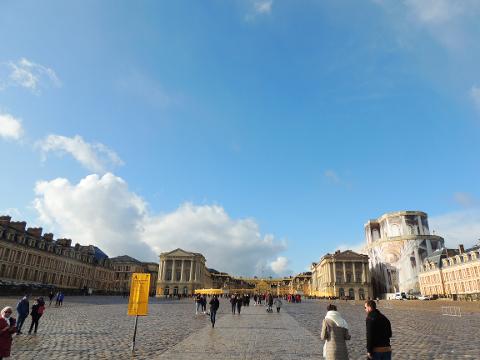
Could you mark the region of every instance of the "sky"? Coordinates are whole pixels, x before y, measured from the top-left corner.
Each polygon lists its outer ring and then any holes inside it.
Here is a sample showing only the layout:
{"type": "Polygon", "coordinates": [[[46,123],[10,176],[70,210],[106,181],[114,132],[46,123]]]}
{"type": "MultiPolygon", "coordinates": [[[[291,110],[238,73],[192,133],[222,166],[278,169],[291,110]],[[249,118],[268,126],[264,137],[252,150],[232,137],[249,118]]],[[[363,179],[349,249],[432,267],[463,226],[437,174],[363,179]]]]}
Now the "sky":
{"type": "Polygon", "coordinates": [[[314,0],[99,1],[2,1],[0,5],[0,151],[2,158],[0,185],[0,212],[76,243],[97,245],[111,257],[126,254],[143,261],[158,261],[158,254],[178,248],[204,253],[208,266],[237,275],[287,275],[308,270],[310,264],[330,251],[362,248],[365,222],[392,211],[419,210],[429,213],[430,228],[450,246],[473,246],[480,237],[479,141],[480,129],[480,2],[473,0],[314,0]]]}

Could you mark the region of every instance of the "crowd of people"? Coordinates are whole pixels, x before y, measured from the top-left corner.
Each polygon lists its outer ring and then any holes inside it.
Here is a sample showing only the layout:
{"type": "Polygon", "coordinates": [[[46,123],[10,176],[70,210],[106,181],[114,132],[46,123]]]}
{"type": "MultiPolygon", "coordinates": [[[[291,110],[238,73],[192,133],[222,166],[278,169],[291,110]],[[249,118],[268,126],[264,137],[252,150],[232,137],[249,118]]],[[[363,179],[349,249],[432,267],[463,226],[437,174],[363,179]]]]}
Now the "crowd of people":
{"type": "MultiPolygon", "coordinates": [[[[39,325],[39,321],[45,311],[46,305],[44,297],[36,297],[30,309],[29,295],[24,295],[18,302],[16,308],[17,317],[13,317],[13,308],[7,306],[1,310],[0,321],[0,360],[10,356],[11,347],[14,335],[18,336],[23,334],[22,330],[26,320],[30,314],[31,320],[28,334],[37,333],[39,325]]],[[[63,292],[58,292],[55,294],[51,291],[48,296],[49,298],[49,307],[55,297],[56,301],[55,306],[60,308],[63,304],[64,296],[63,292]]]]}

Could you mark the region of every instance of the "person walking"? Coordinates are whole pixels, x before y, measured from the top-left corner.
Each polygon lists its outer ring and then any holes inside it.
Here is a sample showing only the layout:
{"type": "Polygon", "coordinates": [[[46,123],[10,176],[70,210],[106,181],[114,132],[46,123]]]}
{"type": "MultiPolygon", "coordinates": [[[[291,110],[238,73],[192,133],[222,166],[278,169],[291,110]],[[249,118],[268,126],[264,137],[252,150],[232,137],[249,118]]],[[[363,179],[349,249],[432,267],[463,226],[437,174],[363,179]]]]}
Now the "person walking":
{"type": "Polygon", "coordinates": [[[13,309],[10,307],[6,307],[1,310],[0,315],[0,360],[1,360],[10,356],[12,341],[12,334],[16,332],[16,319],[12,317],[13,309]]]}
{"type": "Polygon", "coordinates": [[[64,297],[64,293],[62,292],[60,292],[58,298],[58,306],[62,306],[63,304],[64,297]]]}
{"type": "Polygon", "coordinates": [[[34,329],[34,333],[37,333],[38,326],[39,320],[43,314],[45,309],[45,304],[43,300],[43,298],[37,298],[33,306],[30,314],[32,319],[30,327],[28,333],[31,334],[33,327],[34,329]]]}
{"type": "Polygon", "coordinates": [[[277,297],[276,299],[275,297],[274,304],[276,308],[278,314],[279,312],[280,314],[280,310],[282,306],[282,302],[280,298],[281,297],[277,297]]]}
{"type": "Polygon", "coordinates": [[[18,315],[16,325],[17,331],[17,335],[18,335],[22,334],[21,329],[23,325],[26,318],[28,317],[30,308],[29,305],[28,297],[26,294],[18,303],[16,307],[17,313],[18,315]]]}
{"type": "Polygon", "coordinates": [[[234,314],[235,316],[236,310],[236,304],[237,300],[235,295],[232,295],[230,299],[231,307],[233,316],[234,314]]]}
{"type": "Polygon", "coordinates": [[[268,306],[267,311],[269,312],[273,312],[273,308],[272,310],[273,304],[273,298],[272,294],[269,293],[267,296],[267,298],[266,302],[268,306]]]}
{"type": "Polygon", "coordinates": [[[53,291],[50,291],[49,296],[48,294],[49,300],[49,306],[51,306],[52,301],[55,295],[54,295],[53,291]]]}
{"type": "Polygon", "coordinates": [[[329,304],[327,308],[327,313],[324,320],[323,320],[321,332],[321,340],[326,340],[323,349],[323,357],[328,360],[349,360],[347,345],[346,344],[346,340],[350,340],[347,322],[342,318],[335,305],[329,304]]]}
{"type": "Polygon", "coordinates": [[[367,300],[364,307],[367,314],[366,320],[367,354],[368,359],[379,360],[391,360],[392,356],[392,351],[390,343],[390,339],[392,336],[391,323],[376,307],[376,302],[373,300],[367,300]]]}
{"type": "Polygon", "coordinates": [[[238,315],[240,315],[242,306],[243,304],[243,295],[238,297],[237,298],[236,302],[237,310],[238,315]]]}
{"type": "Polygon", "coordinates": [[[211,299],[209,303],[210,305],[210,318],[212,326],[212,328],[214,328],[216,319],[216,313],[219,308],[219,303],[218,296],[216,295],[214,295],[212,299],[211,299]]]}
{"type": "Polygon", "coordinates": [[[203,295],[201,299],[201,303],[202,309],[203,314],[206,314],[207,303],[207,299],[206,295],[203,295]]]}
{"type": "Polygon", "coordinates": [[[198,294],[197,295],[195,298],[195,314],[198,315],[198,312],[201,311],[201,296],[202,295],[198,294]]]}

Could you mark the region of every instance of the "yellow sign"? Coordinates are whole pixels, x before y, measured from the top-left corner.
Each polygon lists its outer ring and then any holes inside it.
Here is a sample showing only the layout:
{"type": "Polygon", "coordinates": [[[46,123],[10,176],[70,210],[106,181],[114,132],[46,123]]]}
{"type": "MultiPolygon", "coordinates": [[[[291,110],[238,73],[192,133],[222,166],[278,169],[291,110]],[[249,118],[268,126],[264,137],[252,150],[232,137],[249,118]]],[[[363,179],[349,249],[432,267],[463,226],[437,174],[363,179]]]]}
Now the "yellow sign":
{"type": "Polygon", "coordinates": [[[132,276],[130,294],[128,308],[128,315],[133,316],[143,316],[147,315],[148,311],[148,302],[150,283],[150,274],[142,273],[133,273],[132,276]]]}

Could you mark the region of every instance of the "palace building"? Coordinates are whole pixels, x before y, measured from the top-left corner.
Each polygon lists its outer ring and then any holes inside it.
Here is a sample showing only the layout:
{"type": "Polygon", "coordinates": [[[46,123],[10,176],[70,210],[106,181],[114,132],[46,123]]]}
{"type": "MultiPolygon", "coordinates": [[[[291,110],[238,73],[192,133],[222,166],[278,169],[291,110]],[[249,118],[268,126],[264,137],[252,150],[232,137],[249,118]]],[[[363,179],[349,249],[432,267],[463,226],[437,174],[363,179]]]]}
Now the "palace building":
{"type": "Polygon", "coordinates": [[[400,211],[385,214],[377,219],[368,221],[365,225],[365,232],[366,246],[364,251],[369,257],[369,266],[371,271],[374,296],[380,297],[387,293],[400,292],[418,293],[420,289],[418,279],[423,261],[435,251],[444,247],[444,241],[442,237],[430,234],[427,214],[420,211],[400,211]]]}
{"type": "Polygon", "coordinates": [[[312,271],[311,280],[311,295],[321,297],[331,297],[364,300],[372,297],[372,293],[368,263],[368,256],[348,250],[342,252],[338,250],[333,254],[327,254],[321,258],[318,263],[313,263],[311,267],[312,271]]]}
{"type": "Polygon", "coordinates": [[[94,290],[98,292],[109,292],[114,290],[114,271],[110,259],[98,248],[92,245],[84,246],[79,244],[71,245],[71,239],[53,239],[53,234],[49,233],[42,234],[42,228],[26,228],[26,222],[12,222],[10,216],[0,216],[0,282],[6,286],[14,286],[41,287],[48,286],[61,289],[94,290]]]}
{"type": "Polygon", "coordinates": [[[424,295],[446,297],[457,299],[471,299],[480,300],[480,244],[465,250],[462,244],[458,249],[449,249],[443,248],[436,251],[424,260],[422,272],[419,275],[420,292],[424,295]]]}
{"type": "Polygon", "coordinates": [[[199,253],[189,252],[178,248],[178,249],[160,254],[160,261],[158,273],[157,288],[156,292],[157,296],[180,295],[192,295],[196,289],[208,288],[212,288],[212,280],[211,275],[205,265],[206,261],[204,256],[199,253]]]}

